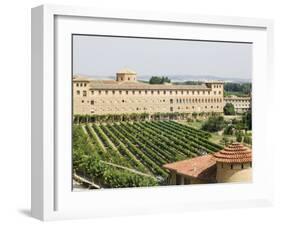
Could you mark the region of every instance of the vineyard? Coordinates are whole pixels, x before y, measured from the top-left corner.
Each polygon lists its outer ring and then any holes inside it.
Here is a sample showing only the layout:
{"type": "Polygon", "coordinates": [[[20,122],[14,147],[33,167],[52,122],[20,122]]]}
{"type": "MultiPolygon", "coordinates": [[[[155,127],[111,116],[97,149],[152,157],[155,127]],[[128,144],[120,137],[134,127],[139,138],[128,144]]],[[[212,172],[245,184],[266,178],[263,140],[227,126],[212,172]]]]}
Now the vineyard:
{"type": "Polygon", "coordinates": [[[210,134],[173,121],[144,121],[142,122],[125,122],[106,124],[75,124],[73,130],[73,166],[74,172],[93,182],[101,187],[107,188],[126,187],[152,186],[165,184],[169,173],[162,167],[164,164],[215,152],[223,148],[222,147],[209,141],[210,134]]]}

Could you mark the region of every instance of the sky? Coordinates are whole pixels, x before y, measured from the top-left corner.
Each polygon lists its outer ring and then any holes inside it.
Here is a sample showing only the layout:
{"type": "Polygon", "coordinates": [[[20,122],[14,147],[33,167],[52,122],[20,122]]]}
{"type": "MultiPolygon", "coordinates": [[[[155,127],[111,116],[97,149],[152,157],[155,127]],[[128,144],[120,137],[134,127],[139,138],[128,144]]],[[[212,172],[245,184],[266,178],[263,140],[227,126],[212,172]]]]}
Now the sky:
{"type": "Polygon", "coordinates": [[[235,78],[250,79],[252,72],[252,44],[246,43],[213,42],[203,41],[153,39],[116,37],[73,35],[73,75],[81,75],[94,76],[98,78],[114,77],[117,71],[124,68],[129,68],[136,72],[139,78],[145,79],[155,75],[161,76],[178,75],[204,76],[209,75],[219,77],[226,79],[235,78]]]}

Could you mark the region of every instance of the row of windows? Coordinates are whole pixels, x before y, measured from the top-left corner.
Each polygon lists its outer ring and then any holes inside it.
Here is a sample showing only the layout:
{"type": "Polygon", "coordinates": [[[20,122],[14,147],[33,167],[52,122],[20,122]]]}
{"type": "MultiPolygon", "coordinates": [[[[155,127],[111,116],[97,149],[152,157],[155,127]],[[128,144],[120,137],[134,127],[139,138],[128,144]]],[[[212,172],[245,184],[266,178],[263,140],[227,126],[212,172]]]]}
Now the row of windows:
{"type": "Polygon", "coordinates": [[[237,104],[233,106],[237,107],[249,107],[251,105],[247,104],[237,104]]]}
{"type": "Polygon", "coordinates": [[[230,164],[223,165],[225,164],[223,163],[221,163],[220,166],[223,170],[223,168],[229,169],[227,168],[234,169],[242,169],[252,167],[252,163],[247,163],[243,164],[243,163],[238,165],[238,164],[233,165],[233,164],[228,165],[230,164]]]}
{"type": "Polygon", "coordinates": [[[221,88],[222,85],[214,85],[214,88],[221,88]]]}
{"type": "MultiPolygon", "coordinates": [[[[201,98],[193,98],[191,99],[170,99],[170,104],[176,103],[177,104],[197,103],[220,103],[222,102],[222,98],[207,98],[209,99],[201,98]]],[[[128,100],[122,99],[121,101],[119,100],[112,100],[108,101],[102,100],[97,102],[106,103],[106,102],[111,103],[131,103],[129,102],[134,103],[139,102],[139,103],[143,102],[147,103],[148,102],[166,102],[166,100],[165,99],[155,100],[149,100],[151,101],[143,100],[128,100]]],[[[93,100],[91,100],[91,105],[94,105],[95,101],[93,100]]],[[[82,103],[84,103],[84,100],[82,100],[82,103]]]]}
{"type": "MultiPolygon", "coordinates": [[[[131,79],[130,77],[127,77],[128,81],[130,81],[131,79]]],[[[125,80],[122,78],[124,77],[119,77],[121,78],[121,81],[125,80]]],[[[136,79],[135,77],[133,78],[132,79],[133,80],[137,80],[136,79]]]]}
{"type": "MultiPolygon", "coordinates": [[[[210,95],[211,93],[211,91],[171,91],[159,91],[161,90],[155,91],[151,90],[151,91],[146,90],[142,91],[141,90],[137,91],[121,91],[123,90],[115,91],[116,90],[108,91],[104,91],[98,90],[100,91],[91,91],[92,96],[93,95],[97,94],[101,95],[102,94],[106,94],[106,95],[111,93],[112,95],[119,94],[126,94],[126,95],[130,94],[135,95],[136,93],[141,94],[152,94],[150,95],[157,94],[161,94],[161,93],[165,95],[168,94],[187,94],[198,95],[203,94],[203,95],[207,94],[210,95]]],[[[219,94],[220,96],[221,92],[222,91],[214,91],[214,95],[219,94]]],[[[87,96],[87,91],[83,91],[83,96],[87,96]]],[[[80,95],[80,90],[77,90],[75,94],[80,95]]]]}
{"type": "MultiPolygon", "coordinates": [[[[191,109],[195,109],[195,106],[187,106],[185,107],[179,107],[175,108],[175,109],[180,110],[184,110],[187,109],[185,110],[191,109]]],[[[210,106],[210,109],[214,109],[215,108],[219,109],[219,106],[210,106]]],[[[173,109],[174,111],[174,107],[170,107],[170,111],[173,111],[173,109]]],[[[208,109],[208,106],[205,106],[205,109],[208,109]]]]}
{"type": "Polygon", "coordinates": [[[87,83],[76,83],[76,87],[80,87],[78,86],[83,87],[83,86],[86,87],[87,85],[87,83]]]}
{"type": "MultiPolygon", "coordinates": [[[[145,110],[152,111],[159,111],[160,109],[156,107],[146,107],[140,108],[142,107],[139,107],[135,108],[104,108],[100,108],[99,111],[110,111],[108,112],[115,111],[147,111],[145,110]]],[[[174,108],[175,107],[170,107],[170,110],[171,112],[176,111],[191,110],[195,110],[196,108],[196,106],[188,106],[184,107],[180,107],[174,108]]],[[[221,107],[219,106],[210,106],[209,108],[206,106],[205,105],[205,109],[218,109],[221,107]]],[[[94,109],[92,109],[91,112],[94,112],[94,109]]]]}
{"type": "MultiPolygon", "coordinates": [[[[175,102],[178,104],[193,103],[203,103],[218,102],[222,102],[222,98],[207,98],[209,99],[201,98],[195,98],[191,99],[176,99],[175,102]]],[[[174,102],[174,99],[170,99],[170,104],[173,104],[174,102]]]]}
{"type": "Polygon", "coordinates": [[[238,103],[247,103],[248,102],[249,104],[250,100],[230,100],[232,101],[226,100],[226,102],[231,103],[235,103],[233,104],[238,103]]]}

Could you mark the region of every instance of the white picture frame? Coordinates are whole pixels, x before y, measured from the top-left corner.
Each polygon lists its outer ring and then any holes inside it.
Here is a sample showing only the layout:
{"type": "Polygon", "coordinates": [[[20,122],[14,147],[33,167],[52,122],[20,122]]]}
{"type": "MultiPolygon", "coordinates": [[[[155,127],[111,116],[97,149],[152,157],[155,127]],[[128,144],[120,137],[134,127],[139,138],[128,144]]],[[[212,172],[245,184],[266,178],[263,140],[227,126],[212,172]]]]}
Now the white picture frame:
{"type": "Polygon", "coordinates": [[[51,5],[44,5],[32,9],[32,175],[32,195],[31,210],[32,216],[42,220],[48,220],[95,217],[182,211],[200,209],[246,207],[271,205],[273,201],[273,179],[265,172],[272,172],[272,162],[273,150],[270,145],[267,135],[267,126],[268,112],[272,103],[268,97],[272,94],[273,80],[272,66],[273,36],[273,24],[271,20],[247,18],[173,14],[167,13],[139,12],[93,9],[89,8],[51,5]],[[201,39],[231,41],[248,41],[254,43],[253,60],[253,154],[254,178],[252,184],[226,184],[183,186],[175,186],[152,188],[114,189],[90,192],[72,192],[69,178],[71,178],[71,145],[71,113],[69,109],[71,84],[71,75],[69,66],[71,62],[69,40],[69,34],[80,32],[85,33],[93,32],[93,26],[96,33],[103,33],[130,35],[126,26],[130,26],[132,34],[151,36],[155,27],[160,26],[164,28],[162,34],[160,29],[158,36],[162,35],[175,37],[180,36],[191,39],[201,39]],[[177,32],[186,29],[186,33],[177,32]],[[171,34],[171,28],[176,32],[171,34]]]}

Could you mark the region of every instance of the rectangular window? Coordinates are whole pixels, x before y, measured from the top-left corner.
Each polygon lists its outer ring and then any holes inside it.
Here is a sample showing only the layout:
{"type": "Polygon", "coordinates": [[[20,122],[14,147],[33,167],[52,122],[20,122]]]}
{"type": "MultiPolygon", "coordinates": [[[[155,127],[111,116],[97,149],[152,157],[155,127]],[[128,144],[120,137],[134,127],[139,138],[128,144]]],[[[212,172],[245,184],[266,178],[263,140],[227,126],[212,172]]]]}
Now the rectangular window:
{"type": "Polygon", "coordinates": [[[80,91],[78,90],[76,91],[77,95],[80,95],[80,91]]]}
{"type": "Polygon", "coordinates": [[[83,96],[87,96],[87,91],[83,91],[83,96]]]}
{"type": "Polygon", "coordinates": [[[94,101],[92,99],[91,104],[92,105],[94,105],[94,101]]]}

